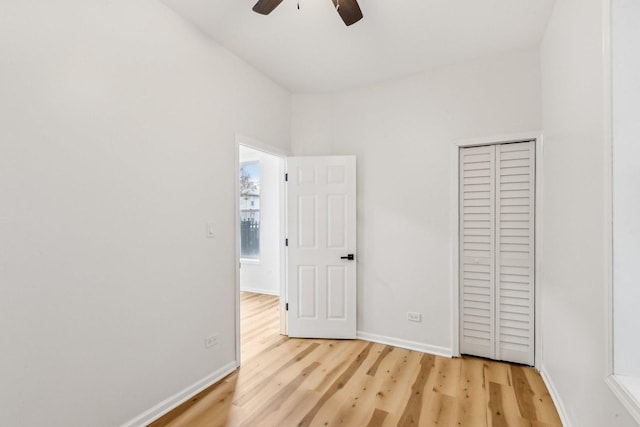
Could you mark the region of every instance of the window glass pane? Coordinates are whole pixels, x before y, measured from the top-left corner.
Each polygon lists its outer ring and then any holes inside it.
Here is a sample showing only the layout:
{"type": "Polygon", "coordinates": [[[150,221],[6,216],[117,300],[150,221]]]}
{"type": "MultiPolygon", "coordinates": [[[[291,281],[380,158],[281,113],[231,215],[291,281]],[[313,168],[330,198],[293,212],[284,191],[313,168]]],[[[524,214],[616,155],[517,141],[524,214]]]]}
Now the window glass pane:
{"type": "Polygon", "coordinates": [[[260,253],[260,166],[259,162],[241,163],[240,168],[240,215],[241,225],[240,229],[241,237],[241,258],[248,259],[259,259],[260,253]]]}

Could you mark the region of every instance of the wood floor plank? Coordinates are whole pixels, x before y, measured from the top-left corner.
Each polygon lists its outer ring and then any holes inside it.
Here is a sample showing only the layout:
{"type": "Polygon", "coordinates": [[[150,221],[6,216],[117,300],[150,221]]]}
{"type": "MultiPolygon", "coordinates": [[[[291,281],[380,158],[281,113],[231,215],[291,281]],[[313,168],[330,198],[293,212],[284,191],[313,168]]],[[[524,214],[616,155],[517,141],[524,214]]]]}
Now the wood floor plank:
{"type": "Polygon", "coordinates": [[[324,368],[325,375],[317,385],[316,384],[315,390],[319,392],[325,392],[336,379],[343,371],[345,366],[347,366],[350,362],[355,357],[361,352],[365,345],[363,342],[356,342],[349,345],[341,345],[336,347],[335,352],[332,358],[335,363],[325,363],[326,370],[324,368]]]}
{"type": "Polygon", "coordinates": [[[292,339],[279,335],[279,301],[277,297],[242,292],[241,297],[241,329],[242,367],[224,379],[152,423],[149,427],[361,427],[441,427],[445,426],[460,427],[553,427],[562,426],[550,395],[538,373],[530,368],[471,357],[451,359],[385,345],[355,340],[292,339]]]}
{"type": "Polygon", "coordinates": [[[549,425],[561,425],[561,421],[553,403],[553,401],[539,373],[530,368],[526,368],[524,372],[534,393],[533,402],[535,406],[537,416],[541,423],[545,423],[549,425]]]}
{"type": "Polygon", "coordinates": [[[379,409],[375,408],[367,424],[367,427],[382,427],[385,419],[388,414],[387,412],[379,409]]]}
{"type": "Polygon", "coordinates": [[[461,370],[459,379],[458,394],[458,425],[463,426],[471,426],[486,427],[488,424],[487,418],[488,412],[485,400],[484,360],[468,357],[461,358],[461,370]]]}
{"type": "Polygon", "coordinates": [[[392,356],[384,366],[378,372],[378,376],[383,376],[383,382],[378,388],[376,399],[376,407],[384,410],[389,413],[385,425],[397,425],[402,414],[402,410],[405,406],[411,394],[411,385],[414,381],[420,370],[420,366],[421,354],[403,349],[395,349],[392,356]]]}
{"type": "Polygon", "coordinates": [[[377,392],[382,382],[382,378],[363,373],[370,371],[367,367],[376,362],[384,348],[384,346],[374,343],[368,357],[354,377],[346,385],[343,389],[338,392],[334,398],[339,402],[339,406],[332,418],[325,415],[330,425],[344,425],[363,426],[367,424],[369,419],[369,411],[374,407],[376,400],[377,392]]]}
{"type": "Polygon", "coordinates": [[[278,374],[297,363],[301,361],[313,351],[321,345],[317,343],[310,343],[308,346],[286,362],[273,372],[261,380],[260,382],[249,388],[242,394],[237,396],[233,403],[235,405],[242,406],[252,398],[258,396],[260,390],[267,386],[267,383],[277,378],[278,374]]]}
{"type": "Polygon", "coordinates": [[[337,392],[342,389],[364,362],[370,351],[373,343],[369,343],[347,367],[340,376],[333,383],[326,392],[325,392],[314,406],[303,418],[297,425],[299,427],[305,427],[311,425],[311,423],[324,404],[337,392]]]}
{"type": "Polygon", "coordinates": [[[303,382],[307,379],[308,375],[320,365],[318,362],[314,362],[307,366],[290,382],[274,395],[249,418],[242,423],[239,427],[251,427],[259,425],[265,417],[271,413],[277,412],[283,404],[285,400],[299,388],[303,382]]]}
{"type": "Polygon", "coordinates": [[[506,420],[503,405],[502,388],[500,383],[493,382],[489,382],[489,392],[490,400],[489,398],[490,420],[490,427],[508,427],[508,424],[506,420]]]}
{"type": "Polygon", "coordinates": [[[432,391],[427,391],[424,400],[424,409],[419,424],[420,427],[446,426],[457,426],[457,409],[457,399],[451,396],[432,391]]]}
{"type": "Polygon", "coordinates": [[[375,376],[378,368],[383,361],[389,354],[392,350],[393,352],[393,347],[387,345],[383,349],[379,351],[379,355],[373,365],[371,365],[371,366],[367,372],[367,375],[375,376]]]}
{"type": "Polygon", "coordinates": [[[441,357],[435,359],[435,368],[437,372],[436,383],[433,388],[433,391],[438,393],[445,394],[451,397],[457,397],[459,393],[459,380],[461,368],[461,361],[458,359],[450,359],[441,357]]]}
{"type": "Polygon", "coordinates": [[[215,385],[199,394],[189,401],[150,425],[149,427],[163,427],[167,426],[176,427],[202,426],[221,427],[226,425],[227,418],[230,411],[231,402],[238,376],[236,372],[215,385]]]}
{"type": "Polygon", "coordinates": [[[435,356],[429,354],[425,354],[421,357],[420,364],[420,369],[411,388],[411,393],[402,413],[398,426],[418,426],[420,417],[423,406],[422,403],[424,395],[424,389],[428,379],[434,366],[435,356]]]}
{"type": "Polygon", "coordinates": [[[534,393],[529,383],[522,366],[513,365],[510,366],[512,382],[513,382],[513,387],[519,411],[521,417],[532,421],[537,420],[536,409],[533,401],[534,393]]]}

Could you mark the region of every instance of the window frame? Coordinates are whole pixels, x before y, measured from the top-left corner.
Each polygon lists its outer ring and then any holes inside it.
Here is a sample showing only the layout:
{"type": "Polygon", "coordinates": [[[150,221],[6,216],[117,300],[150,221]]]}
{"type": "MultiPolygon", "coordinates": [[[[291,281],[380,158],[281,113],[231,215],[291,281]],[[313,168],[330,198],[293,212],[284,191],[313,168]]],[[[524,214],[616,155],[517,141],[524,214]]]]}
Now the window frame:
{"type": "MultiPolygon", "coordinates": [[[[614,279],[613,269],[614,263],[614,226],[613,222],[614,214],[614,183],[613,176],[614,172],[613,153],[614,146],[613,131],[613,16],[614,0],[604,0],[603,13],[603,75],[604,107],[605,116],[604,121],[605,134],[604,153],[604,164],[605,204],[604,209],[605,225],[605,288],[606,296],[605,300],[606,328],[605,382],[616,397],[635,420],[640,424],[640,386],[635,394],[627,384],[628,378],[616,374],[614,361],[615,343],[614,324],[615,320],[614,279]]],[[[635,379],[640,383],[640,377],[631,377],[635,379]]]]}

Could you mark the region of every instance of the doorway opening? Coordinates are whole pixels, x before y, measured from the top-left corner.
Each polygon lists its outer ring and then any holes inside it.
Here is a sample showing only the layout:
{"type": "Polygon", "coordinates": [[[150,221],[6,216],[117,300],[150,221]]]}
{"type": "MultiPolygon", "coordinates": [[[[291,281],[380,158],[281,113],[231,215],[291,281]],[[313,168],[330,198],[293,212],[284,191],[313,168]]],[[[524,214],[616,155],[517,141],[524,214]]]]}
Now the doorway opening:
{"type": "Polygon", "coordinates": [[[237,303],[238,315],[236,352],[238,364],[241,358],[240,347],[246,335],[267,334],[272,335],[286,332],[284,322],[284,307],[286,299],[284,281],[284,200],[284,173],[286,154],[265,146],[259,142],[238,136],[236,140],[237,144],[237,189],[236,193],[237,231],[237,303]],[[278,323],[260,321],[264,319],[271,319],[275,314],[279,319],[278,323]]]}

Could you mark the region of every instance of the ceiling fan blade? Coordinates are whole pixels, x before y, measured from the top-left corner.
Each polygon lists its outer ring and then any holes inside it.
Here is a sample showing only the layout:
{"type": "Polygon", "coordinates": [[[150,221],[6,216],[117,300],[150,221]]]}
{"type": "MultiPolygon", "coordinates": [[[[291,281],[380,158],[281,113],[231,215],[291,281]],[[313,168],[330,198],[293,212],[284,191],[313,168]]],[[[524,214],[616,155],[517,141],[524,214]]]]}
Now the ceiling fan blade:
{"type": "Polygon", "coordinates": [[[273,11],[283,0],[259,0],[254,6],[252,10],[263,15],[267,15],[273,11]]]}
{"type": "Polygon", "coordinates": [[[364,17],[359,6],[356,0],[332,0],[334,7],[336,7],[339,14],[346,26],[350,26],[358,21],[364,17]]]}

